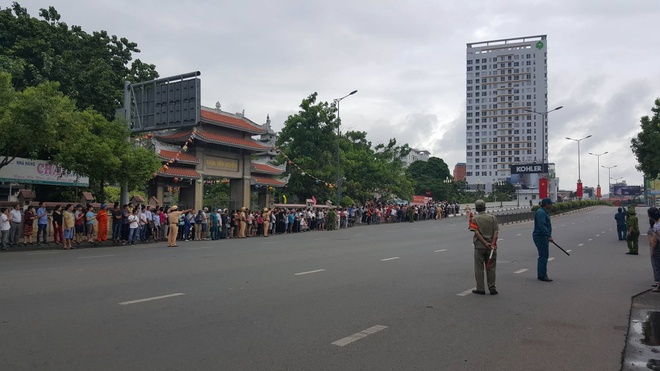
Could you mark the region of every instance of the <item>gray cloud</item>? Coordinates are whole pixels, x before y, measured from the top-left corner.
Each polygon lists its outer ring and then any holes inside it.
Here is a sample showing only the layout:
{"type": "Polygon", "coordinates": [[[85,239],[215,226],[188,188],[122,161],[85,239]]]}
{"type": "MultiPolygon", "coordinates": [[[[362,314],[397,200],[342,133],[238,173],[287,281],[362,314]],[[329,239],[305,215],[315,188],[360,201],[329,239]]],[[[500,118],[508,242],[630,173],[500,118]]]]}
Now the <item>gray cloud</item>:
{"type": "MultiPolygon", "coordinates": [[[[395,136],[399,143],[408,142],[411,146],[428,149],[451,165],[464,161],[465,43],[536,34],[548,34],[549,106],[565,105],[563,110],[550,114],[550,160],[556,162],[562,188],[572,188],[577,178],[577,149],[563,137],[584,134],[595,135],[585,146],[582,178],[586,185],[596,185],[595,158],[587,158],[587,151],[611,151],[600,160],[619,164],[617,174],[638,185],[642,181],[628,143],[637,128],[640,115],[648,114],[654,99],[660,95],[650,82],[660,81],[657,65],[660,35],[648,28],[660,17],[660,2],[653,0],[629,2],[614,0],[526,0],[450,2],[377,0],[320,2],[297,0],[193,1],[112,1],[65,1],[56,6],[68,24],[78,24],[88,31],[104,29],[138,43],[143,52],[138,58],[157,65],[162,76],[197,70],[202,71],[202,93],[204,104],[213,106],[218,99],[226,110],[236,112],[245,109],[249,118],[261,123],[269,113],[277,130],[289,114],[295,113],[302,98],[317,90],[320,100],[329,101],[358,88],[359,93],[341,103],[342,122],[350,129],[367,131],[371,141],[378,142],[395,136]]],[[[49,0],[22,1],[32,15],[53,2],[49,0]]]]}

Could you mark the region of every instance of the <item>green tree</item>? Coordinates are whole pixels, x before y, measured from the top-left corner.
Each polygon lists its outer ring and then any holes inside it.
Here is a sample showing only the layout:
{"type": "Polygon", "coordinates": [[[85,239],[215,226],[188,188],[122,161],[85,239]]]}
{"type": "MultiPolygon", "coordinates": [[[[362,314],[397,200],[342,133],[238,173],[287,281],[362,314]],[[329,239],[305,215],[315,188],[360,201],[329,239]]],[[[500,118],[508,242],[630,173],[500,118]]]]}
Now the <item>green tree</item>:
{"type": "Polygon", "coordinates": [[[643,116],[640,120],[641,131],[631,141],[631,148],[636,157],[638,162],[637,169],[643,172],[645,177],[649,179],[657,179],[660,173],[660,98],[655,100],[655,106],[650,110],[654,113],[651,117],[647,116],[643,116]]]}
{"type": "MultiPolygon", "coordinates": [[[[334,199],[335,189],[327,186],[325,182],[333,184],[336,182],[336,153],[337,137],[335,133],[337,125],[335,110],[328,102],[317,102],[317,93],[313,93],[301,102],[299,111],[295,114],[288,117],[276,141],[277,147],[293,162],[287,166],[287,172],[291,175],[287,185],[288,193],[295,195],[304,200],[313,196],[320,200],[334,199]],[[312,177],[321,179],[320,182],[312,177]],[[297,164],[299,168],[293,164],[297,164]]],[[[283,156],[280,161],[285,161],[283,156]]]]}
{"type": "Polygon", "coordinates": [[[439,200],[457,200],[459,192],[454,181],[450,173],[448,165],[441,159],[436,157],[432,157],[427,161],[415,161],[407,167],[406,173],[411,180],[414,186],[414,192],[418,195],[425,195],[428,190],[434,199],[439,200]]]}
{"type": "Polygon", "coordinates": [[[0,10],[0,70],[11,73],[14,86],[19,90],[49,81],[56,81],[60,83],[60,90],[66,95],[73,99],[80,110],[92,108],[110,121],[114,118],[116,110],[123,101],[123,88],[124,80],[135,82],[147,81],[158,77],[154,64],[145,63],[137,59],[133,61],[133,55],[140,52],[136,44],[124,38],[109,34],[105,31],[85,32],[78,26],[70,27],[62,21],[60,15],[53,6],[39,10],[40,19],[31,17],[26,9],[16,2],[10,7],[0,10]]]}
{"type": "Polygon", "coordinates": [[[160,165],[160,161],[152,151],[134,145],[126,140],[129,133],[126,125],[119,121],[108,122],[103,116],[90,109],[83,111],[77,110],[73,102],[58,90],[59,83],[48,82],[16,92],[11,85],[9,74],[0,72],[0,169],[18,157],[25,157],[33,159],[46,159],[78,174],[90,177],[90,182],[99,200],[105,200],[104,184],[126,180],[132,189],[143,187],[160,165]]]}

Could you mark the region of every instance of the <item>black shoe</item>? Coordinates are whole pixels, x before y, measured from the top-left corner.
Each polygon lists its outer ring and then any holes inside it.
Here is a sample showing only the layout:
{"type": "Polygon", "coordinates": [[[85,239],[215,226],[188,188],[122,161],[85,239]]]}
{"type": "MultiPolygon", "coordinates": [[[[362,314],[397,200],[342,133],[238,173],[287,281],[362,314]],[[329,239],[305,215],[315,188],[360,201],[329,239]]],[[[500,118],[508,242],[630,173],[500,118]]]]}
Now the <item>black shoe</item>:
{"type": "Polygon", "coordinates": [[[546,282],[552,282],[553,280],[546,276],[546,277],[537,278],[541,281],[546,282]]]}
{"type": "Polygon", "coordinates": [[[490,289],[489,292],[490,290],[490,295],[497,295],[498,293],[499,292],[495,289],[490,289]]]}
{"type": "Polygon", "coordinates": [[[638,255],[638,253],[636,252],[626,252],[627,255],[638,255]]]}
{"type": "Polygon", "coordinates": [[[485,295],[485,291],[482,291],[474,289],[473,291],[472,289],[472,293],[481,295],[485,295]]]}

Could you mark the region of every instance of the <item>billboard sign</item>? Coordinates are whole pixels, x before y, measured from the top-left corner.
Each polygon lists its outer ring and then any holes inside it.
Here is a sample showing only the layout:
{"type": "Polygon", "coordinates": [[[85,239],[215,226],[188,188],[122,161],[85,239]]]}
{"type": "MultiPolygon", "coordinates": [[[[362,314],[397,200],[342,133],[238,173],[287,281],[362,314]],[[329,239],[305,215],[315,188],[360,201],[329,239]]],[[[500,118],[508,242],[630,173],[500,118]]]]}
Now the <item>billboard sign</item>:
{"type": "Polygon", "coordinates": [[[640,186],[616,185],[612,185],[613,194],[619,196],[638,196],[642,194],[642,187],[640,186]]]}
{"type": "Polygon", "coordinates": [[[426,196],[414,195],[413,197],[412,195],[412,200],[410,203],[410,204],[415,205],[423,205],[433,201],[433,198],[431,197],[426,196]]]}
{"type": "Polygon", "coordinates": [[[84,176],[80,176],[75,173],[69,172],[56,165],[43,160],[33,160],[17,157],[7,165],[0,169],[0,181],[12,183],[57,185],[87,187],[89,186],[89,178],[84,176]]]}
{"type": "Polygon", "coordinates": [[[519,165],[511,165],[511,174],[522,174],[543,173],[548,173],[548,164],[521,164],[519,165]]]}
{"type": "Polygon", "coordinates": [[[198,77],[200,72],[195,72],[176,76],[135,84],[127,84],[125,94],[131,100],[126,117],[130,124],[130,129],[133,133],[171,129],[194,126],[200,121],[201,101],[201,81],[198,77]]]}

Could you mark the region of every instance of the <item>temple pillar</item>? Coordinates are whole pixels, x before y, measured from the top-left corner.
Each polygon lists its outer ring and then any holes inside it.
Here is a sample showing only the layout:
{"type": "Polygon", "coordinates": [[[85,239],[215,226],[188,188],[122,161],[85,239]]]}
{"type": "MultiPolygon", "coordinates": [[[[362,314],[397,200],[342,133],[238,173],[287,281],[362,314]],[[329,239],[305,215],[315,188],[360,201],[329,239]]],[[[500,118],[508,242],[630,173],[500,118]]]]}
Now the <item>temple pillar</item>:
{"type": "Polygon", "coordinates": [[[161,206],[164,205],[164,186],[162,185],[157,185],[156,190],[156,197],[160,203],[161,206]]]}
{"type": "Polygon", "coordinates": [[[196,180],[194,184],[194,207],[197,211],[198,210],[203,208],[203,178],[199,178],[201,179],[196,180]]]}

